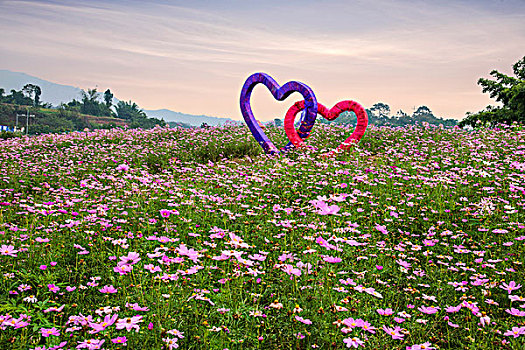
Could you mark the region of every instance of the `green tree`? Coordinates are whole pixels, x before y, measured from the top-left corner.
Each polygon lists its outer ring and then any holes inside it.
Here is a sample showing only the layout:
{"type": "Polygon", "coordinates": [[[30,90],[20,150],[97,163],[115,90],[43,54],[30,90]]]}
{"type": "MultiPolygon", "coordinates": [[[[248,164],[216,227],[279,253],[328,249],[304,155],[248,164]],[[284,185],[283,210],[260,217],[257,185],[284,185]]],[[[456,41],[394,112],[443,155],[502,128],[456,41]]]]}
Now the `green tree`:
{"type": "Polygon", "coordinates": [[[31,84],[27,84],[23,87],[22,92],[33,101],[33,105],[35,106],[39,106],[40,102],[41,88],[37,85],[31,84]]]}
{"type": "Polygon", "coordinates": [[[136,103],[131,101],[127,102],[123,101],[119,101],[116,107],[116,113],[118,118],[128,120],[132,120],[136,118],[145,118],[146,114],[140,109],[136,103]]]}
{"type": "Polygon", "coordinates": [[[12,104],[29,106],[33,105],[34,100],[29,97],[25,96],[23,91],[17,91],[13,89],[12,91],[11,89],[11,94],[6,96],[6,98],[4,99],[6,103],[10,103],[12,104]]]}
{"type": "Polygon", "coordinates": [[[96,116],[100,115],[99,110],[99,102],[97,101],[99,97],[99,93],[98,93],[96,88],[94,89],[88,89],[87,92],[83,90],[81,92],[82,102],[80,110],[83,114],[95,115],[96,116]]]}
{"type": "Polygon", "coordinates": [[[40,97],[42,92],[40,87],[39,86],[35,86],[34,95],[34,106],[39,106],[40,104],[40,97]]]}
{"type": "Polygon", "coordinates": [[[105,104],[99,101],[100,94],[95,87],[95,89],[88,89],[87,92],[82,89],[81,94],[82,99],[81,101],[80,112],[84,114],[92,115],[97,116],[111,116],[112,113],[109,107],[105,104]]]}
{"type": "Polygon", "coordinates": [[[104,93],[104,99],[105,103],[108,108],[111,108],[112,104],[112,101],[114,96],[111,92],[110,89],[107,89],[104,93]]]}
{"type": "Polygon", "coordinates": [[[514,122],[525,123],[525,56],[513,65],[513,72],[516,77],[508,76],[495,70],[491,71],[490,74],[494,80],[482,78],[478,79],[478,84],[483,87],[482,93],[489,93],[490,97],[501,103],[503,106],[489,106],[484,110],[477,113],[467,113],[467,117],[460,122],[459,126],[472,125],[470,126],[485,125],[489,125],[493,126],[500,123],[510,124],[514,122]]]}

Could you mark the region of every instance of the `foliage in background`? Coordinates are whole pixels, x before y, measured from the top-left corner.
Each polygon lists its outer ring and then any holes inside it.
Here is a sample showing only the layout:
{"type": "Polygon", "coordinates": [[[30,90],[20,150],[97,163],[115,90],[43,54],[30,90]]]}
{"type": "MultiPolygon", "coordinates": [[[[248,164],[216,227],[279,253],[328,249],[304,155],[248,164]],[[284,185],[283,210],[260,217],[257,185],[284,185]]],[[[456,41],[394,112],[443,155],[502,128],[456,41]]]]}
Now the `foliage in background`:
{"type": "MultiPolygon", "coordinates": [[[[20,91],[12,90],[10,95],[5,95],[4,89],[0,89],[0,125],[15,126],[16,122],[16,114],[24,114],[29,113],[36,116],[30,120],[29,134],[61,133],[82,130],[86,128],[97,129],[102,128],[115,127],[126,123],[131,128],[140,128],[147,129],[167,124],[162,120],[155,118],[148,118],[144,112],[132,101],[126,102],[120,101],[115,108],[114,113],[112,103],[113,95],[108,88],[103,95],[104,102],[100,101],[100,93],[95,89],[82,90],[81,101],[75,99],[54,109],[49,108],[48,104],[42,104],[40,100],[41,88],[32,84],[28,84],[20,91]],[[125,119],[125,123],[118,121],[125,119]]],[[[18,124],[19,130],[26,127],[26,118],[21,117],[18,124]]]]}
{"type": "Polygon", "coordinates": [[[461,126],[469,125],[474,127],[477,126],[493,126],[500,123],[509,124],[516,122],[521,123],[525,123],[525,56],[513,65],[513,72],[515,77],[505,75],[496,70],[491,71],[490,74],[495,80],[480,78],[478,82],[483,88],[483,93],[489,93],[490,97],[501,103],[503,106],[488,106],[486,109],[474,114],[469,113],[465,119],[460,122],[461,126]]]}

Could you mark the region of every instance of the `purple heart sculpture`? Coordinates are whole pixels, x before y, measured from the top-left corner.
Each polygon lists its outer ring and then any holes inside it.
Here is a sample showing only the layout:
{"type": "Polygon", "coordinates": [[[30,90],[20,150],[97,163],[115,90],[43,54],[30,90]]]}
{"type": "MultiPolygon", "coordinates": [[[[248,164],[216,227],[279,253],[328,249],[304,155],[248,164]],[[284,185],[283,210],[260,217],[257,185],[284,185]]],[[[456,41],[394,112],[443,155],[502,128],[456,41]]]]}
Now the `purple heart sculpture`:
{"type": "MultiPolygon", "coordinates": [[[[279,153],[279,150],[268,138],[255,118],[251,109],[250,100],[253,89],[257,84],[261,83],[268,88],[276,100],[281,101],[285,99],[294,92],[298,92],[303,96],[305,103],[306,113],[305,117],[297,131],[299,135],[303,140],[307,138],[315,122],[317,114],[317,101],[312,89],[303,83],[294,81],[288,82],[280,87],[275,80],[265,73],[254,73],[245,82],[242,89],[240,99],[240,108],[245,121],[253,135],[266,153],[271,154],[279,153]]],[[[290,141],[283,149],[283,152],[294,146],[290,141]]]]}

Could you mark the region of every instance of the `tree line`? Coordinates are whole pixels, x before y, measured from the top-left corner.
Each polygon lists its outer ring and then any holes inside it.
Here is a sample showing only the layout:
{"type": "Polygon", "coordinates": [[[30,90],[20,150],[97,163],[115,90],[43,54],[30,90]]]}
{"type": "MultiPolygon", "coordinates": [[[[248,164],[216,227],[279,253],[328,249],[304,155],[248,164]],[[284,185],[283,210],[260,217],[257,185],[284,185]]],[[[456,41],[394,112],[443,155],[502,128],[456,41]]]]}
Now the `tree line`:
{"type": "Polygon", "coordinates": [[[49,103],[43,102],[40,98],[42,91],[38,85],[27,84],[20,90],[12,90],[7,95],[4,88],[0,88],[0,125],[11,125],[16,114],[22,112],[26,113],[28,107],[35,117],[31,124],[30,133],[35,134],[54,132],[65,132],[90,128],[107,128],[125,124],[132,128],[151,128],[157,125],[163,126],[167,123],[160,119],[147,117],[146,113],[133,101],[119,101],[113,105],[113,94],[109,88],[102,94],[95,89],[82,90],[80,99],[74,99],[67,103],[62,103],[56,109],[49,103]],[[99,121],[103,119],[105,123],[90,122],[90,120],[99,121]],[[116,118],[114,122],[107,118],[116,118]],[[105,118],[91,118],[91,116],[105,118]],[[124,122],[118,122],[118,118],[124,122]]]}

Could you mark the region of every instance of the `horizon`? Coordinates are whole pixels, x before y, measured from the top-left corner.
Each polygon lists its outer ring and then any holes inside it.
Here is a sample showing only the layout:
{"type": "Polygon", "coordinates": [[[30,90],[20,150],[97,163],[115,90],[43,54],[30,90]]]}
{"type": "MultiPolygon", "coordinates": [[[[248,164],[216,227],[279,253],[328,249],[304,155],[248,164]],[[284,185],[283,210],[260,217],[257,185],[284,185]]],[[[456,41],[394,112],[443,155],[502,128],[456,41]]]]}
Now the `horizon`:
{"type": "MultiPolygon", "coordinates": [[[[405,1],[351,2],[328,0],[322,3],[311,1],[267,2],[263,4],[237,1],[212,2],[196,1],[188,5],[181,1],[154,1],[146,4],[139,1],[91,2],[58,1],[0,1],[0,29],[4,33],[0,45],[0,69],[20,72],[59,84],[88,89],[99,85],[103,91],[108,88],[121,100],[132,100],[145,110],[167,109],[188,114],[215,116],[242,120],[239,105],[240,90],[246,78],[255,72],[267,72],[281,85],[290,80],[302,81],[313,89],[319,102],[329,107],[341,100],[353,99],[368,107],[378,102],[389,104],[393,115],[400,109],[411,115],[414,107],[427,105],[437,117],[460,119],[468,112],[476,112],[495,102],[476,85],[479,77],[487,77],[494,68],[505,74],[512,73],[512,65],[525,55],[519,49],[525,47],[525,2],[513,0],[495,3],[490,1],[405,1]],[[38,30],[27,24],[38,23],[38,30]]],[[[301,97],[296,92],[283,102],[274,101],[264,88],[256,87],[252,100],[254,115],[264,121],[284,117],[284,112],[301,97]]]]}

